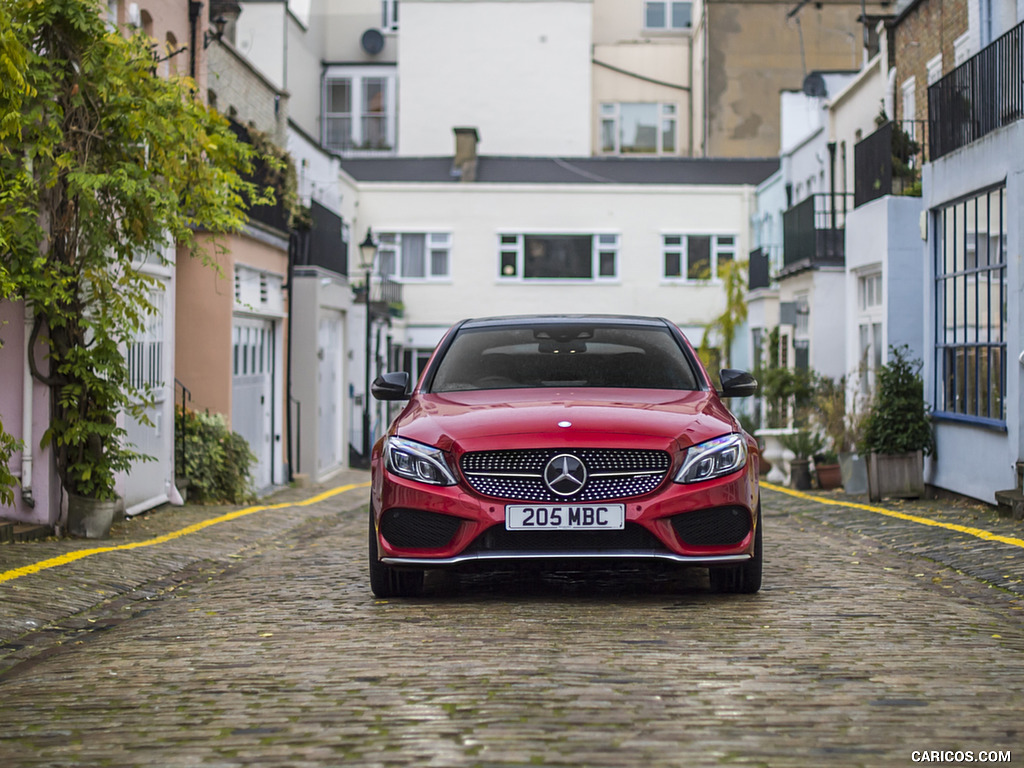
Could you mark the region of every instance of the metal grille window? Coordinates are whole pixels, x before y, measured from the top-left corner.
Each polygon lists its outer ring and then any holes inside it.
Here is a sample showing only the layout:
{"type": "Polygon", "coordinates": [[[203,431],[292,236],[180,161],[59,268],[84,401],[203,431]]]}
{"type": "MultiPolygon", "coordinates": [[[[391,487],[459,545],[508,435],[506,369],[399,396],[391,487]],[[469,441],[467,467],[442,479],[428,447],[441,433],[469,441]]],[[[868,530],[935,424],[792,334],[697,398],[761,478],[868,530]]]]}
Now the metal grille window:
{"type": "Polygon", "coordinates": [[[619,245],[619,234],[504,234],[499,236],[499,276],[505,279],[550,279],[613,280],[617,278],[617,265],[619,245]]]}
{"type": "Polygon", "coordinates": [[[137,336],[135,341],[128,346],[126,358],[129,375],[129,383],[131,387],[142,390],[150,390],[155,394],[164,386],[163,359],[164,318],[165,296],[163,290],[150,292],[149,300],[155,311],[147,317],[145,326],[137,336]]]}
{"type": "Polygon", "coordinates": [[[935,210],[935,360],[934,400],[936,414],[1003,427],[1006,419],[1007,344],[1006,207],[1006,185],[1001,185],[935,210]]]}

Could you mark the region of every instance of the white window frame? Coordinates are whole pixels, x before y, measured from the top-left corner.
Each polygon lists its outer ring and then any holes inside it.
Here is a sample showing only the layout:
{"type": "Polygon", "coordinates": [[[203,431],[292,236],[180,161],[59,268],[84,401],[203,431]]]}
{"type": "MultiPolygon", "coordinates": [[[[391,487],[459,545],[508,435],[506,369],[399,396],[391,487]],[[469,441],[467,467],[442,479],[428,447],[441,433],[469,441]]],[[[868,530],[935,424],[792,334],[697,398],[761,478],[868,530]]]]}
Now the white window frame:
{"type": "Polygon", "coordinates": [[[916,138],[916,76],[911,76],[902,83],[901,90],[902,128],[912,141],[916,138]]]}
{"type": "Polygon", "coordinates": [[[321,140],[324,146],[346,156],[368,155],[372,156],[395,155],[397,139],[397,71],[395,66],[354,66],[332,65],[325,68],[321,95],[322,133],[321,140]],[[385,81],[384,89],[385,147],[363,148],[363,118],[369,116],[364,112],[363,97],[364,82],[369,79],[380,79],[385,81]],[[328,96],[331,82],[347,79],[350,83],[352,103],[350,113],[328,112],[328,96]],[[351,146],[346,147],[328,143],[331,119],[341,119],[345,114],[351,121],[351,146]]]}
{"type": "Polygon", "coordinates": [[[693,21],[693,3],[685,0],[646,0],[643,4],[643,30],[651,32],[675,32],[684,31],[692,29],[693,21]],[[686,5],[690,6],[690,23],[684,26],[675,26],[673,23],[673,6],[677,5],[686,5]],[[660,6],[664,12],[665,23],[661,26],[648,26],[648,10],[654,6],[660,6]]]}
{"type": "Polygon", "coordinates": [[[621,235],[617,232],[597,232],[533,230],[534,231],[503,231],[498,233],[498,281],[503,282],[515,282],[533,284],[547,282],[588,284],[617,282],[619,278],[619,258],[621,243],[621,235]],[[590,278],[572,277],[525,277],[525,237],[562,236],[591,236],[591,274],[590,278]],[[612,255],[614,268],[612,275],[601,275],[601,262],[603,253],[612,255]],[[507,268],[514,257],[514,273],[509,275],[507,268]]]}
{"type": "Polygon", "coordinates": [[[720,262],[733,261],[737,258],[738,236],[734,233],[723,232],[715,234],[699,232],[663,232],[662,237],[662,277],[665,282],[701,285],[720,284],[722,280],[720,269],[720,262]],[[689,278],[689,241],[690,237],[706,237],[711,239],[709,251],[710,261],[710,276],[706,278],[689,278]],[[666,262],[670,256],[678,256],[680,267],[680,275],[669,275],[666,262]]]}
{"type": "Polygon", "coordinates": [[[451,280],[452,261],[452,236],[450,231],[433,231],[388,229],[378,232],[378,253],[375,263],[375,273],[379,276],[388,278],[403,283],[444,282],[451,280]],[[402,236],[407,237],[416,236],[425,238],[424,258],[424,276],[404,274],[407,267],[403,260],[402,236]],[[434,272],[434,264],[432,256],[436,252],[444,252],[446,272],[434,272]],[[384,270],[388,254],[392,255],[390,262],[394,269],[384,270]]]}
{"type": "Polygon", "coordinates": [[[382,0],[382,26],[383,30],[392,32],[397,31],[399,27],[398,18],[398,12],[399,0],[382,0]]]}
{"type": "Polygon", "coordinates": [[[929,86],[941,79],[943,75],[943,57],[941,52],[926,62],[927,82],[929,86]]]}
{"type": "Polygon", "coordinates": [[[600,105],[600,133],[601,153],[607,155],[646,156],[679,155],[679,105],[673,102],[605,102],[600,105]],[[621,137],[622,126],[621,121],[621,110],[623,105],[648,104],[658,107],[658,123],[656,133],[656,146],[654,152],[623,151],[621,137]],[[606,148],[604,139],[606,124],[610,124],[613,138],[612,149],[606,148]],[[665,150],[664,137],[670,126],[675,147],[665,150]]]}
{"type": "Polygon", "coordinates": [[[858,303],[861,313],[879,309],[883,306],[883,298],[882,293],[883,287],[881,270],[858,276],[858,303]]]}

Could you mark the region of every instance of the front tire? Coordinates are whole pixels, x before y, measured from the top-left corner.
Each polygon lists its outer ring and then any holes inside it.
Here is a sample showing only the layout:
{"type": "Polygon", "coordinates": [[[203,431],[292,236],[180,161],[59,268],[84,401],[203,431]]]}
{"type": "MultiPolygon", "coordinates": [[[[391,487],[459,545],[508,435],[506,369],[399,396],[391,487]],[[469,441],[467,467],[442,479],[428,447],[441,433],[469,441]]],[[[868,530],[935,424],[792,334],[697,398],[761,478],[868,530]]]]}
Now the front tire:
{"type": "Polygon", "coordinates": [[[368,548],[370,587],[374,595],[379,598],[402,597],[414,597],[422,594],[425,574],[423,570],[405,570],[393,568],[381,562],[379,557],[378,542],[374,516],[371,508],[369,515],[369,527],[368,548]]]}
{"type": "Polygon", "coordinates": [[[750,560],[738,566],[708,569],[711,591],[718,593],[745,594],[754,594],[760,590],[762,582],[763,559],[761,506],[759,501],[756,518],[756,527],[754,541],[754,552],[750,560]]]}

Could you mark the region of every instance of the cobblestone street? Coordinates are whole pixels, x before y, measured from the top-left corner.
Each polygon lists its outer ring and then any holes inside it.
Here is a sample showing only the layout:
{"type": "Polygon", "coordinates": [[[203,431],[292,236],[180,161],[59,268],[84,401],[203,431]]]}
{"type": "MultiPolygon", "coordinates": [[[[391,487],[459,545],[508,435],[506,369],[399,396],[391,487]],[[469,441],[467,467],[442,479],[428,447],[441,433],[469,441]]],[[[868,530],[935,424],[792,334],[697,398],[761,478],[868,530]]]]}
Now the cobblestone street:
{"type": "MultiPolygon", "coordinates": [[[[635,573],[600,573],[431,580],[427,596],[416,600],[376,601],[367,587],[365,489],[359,488],[301,508],[259,512],[145,549],[100,554],[0,583],[0,614],[6,643],[0,651],[0,764],[7,766],[479,766],[912,765],[912,752],[924,750],[998,750],[1024,756],[1020,714],[1024,709],[1024,624],[1018,586],[1023,573],[1018,547],[990,542],[974,558],[996,561],[1006,584],[998,587],[943,564],[944,554],[974,545],[951,531],[919,525],[900,539],[906,521],[875,520],[868,511],[826,506],[770,490],[764,491],[766,586],[755,596],[711,595],[702,572],[650,583],[635,573]],[[34,589],[92,591],[105,572],[104,597],[64,617],[57,609],[18,630],[18,588],[29,602],[34,589]]],[[[45,558],[69,544],[58,542],[0,549],[0,572],[25,564],[31,546],[45,558]]],[[[1020,522],[992,520],[993,524],[1020,538],[1020,522]]],[[[178,512],[153,514],[152,534],[178,512]]],[[[204,513],[185,507],[177,527],[204,513]]]]}

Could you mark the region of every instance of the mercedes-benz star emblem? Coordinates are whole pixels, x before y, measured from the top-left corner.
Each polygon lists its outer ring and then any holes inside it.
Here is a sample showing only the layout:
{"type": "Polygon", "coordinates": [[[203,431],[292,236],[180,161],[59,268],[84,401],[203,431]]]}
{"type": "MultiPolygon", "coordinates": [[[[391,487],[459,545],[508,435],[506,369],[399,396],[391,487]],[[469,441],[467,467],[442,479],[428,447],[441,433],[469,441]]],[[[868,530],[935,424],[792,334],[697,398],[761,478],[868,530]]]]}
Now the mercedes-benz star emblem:
{"type": "Polygon", "coordinates": [[[549,460],[544,469],[543,475],[545,484],[550,491],[556,495],[566,497],[571,496],[579,492],[585,484],[587,479],[587,470],[581,460],[570,454],[559,454],[549,460]]]}

